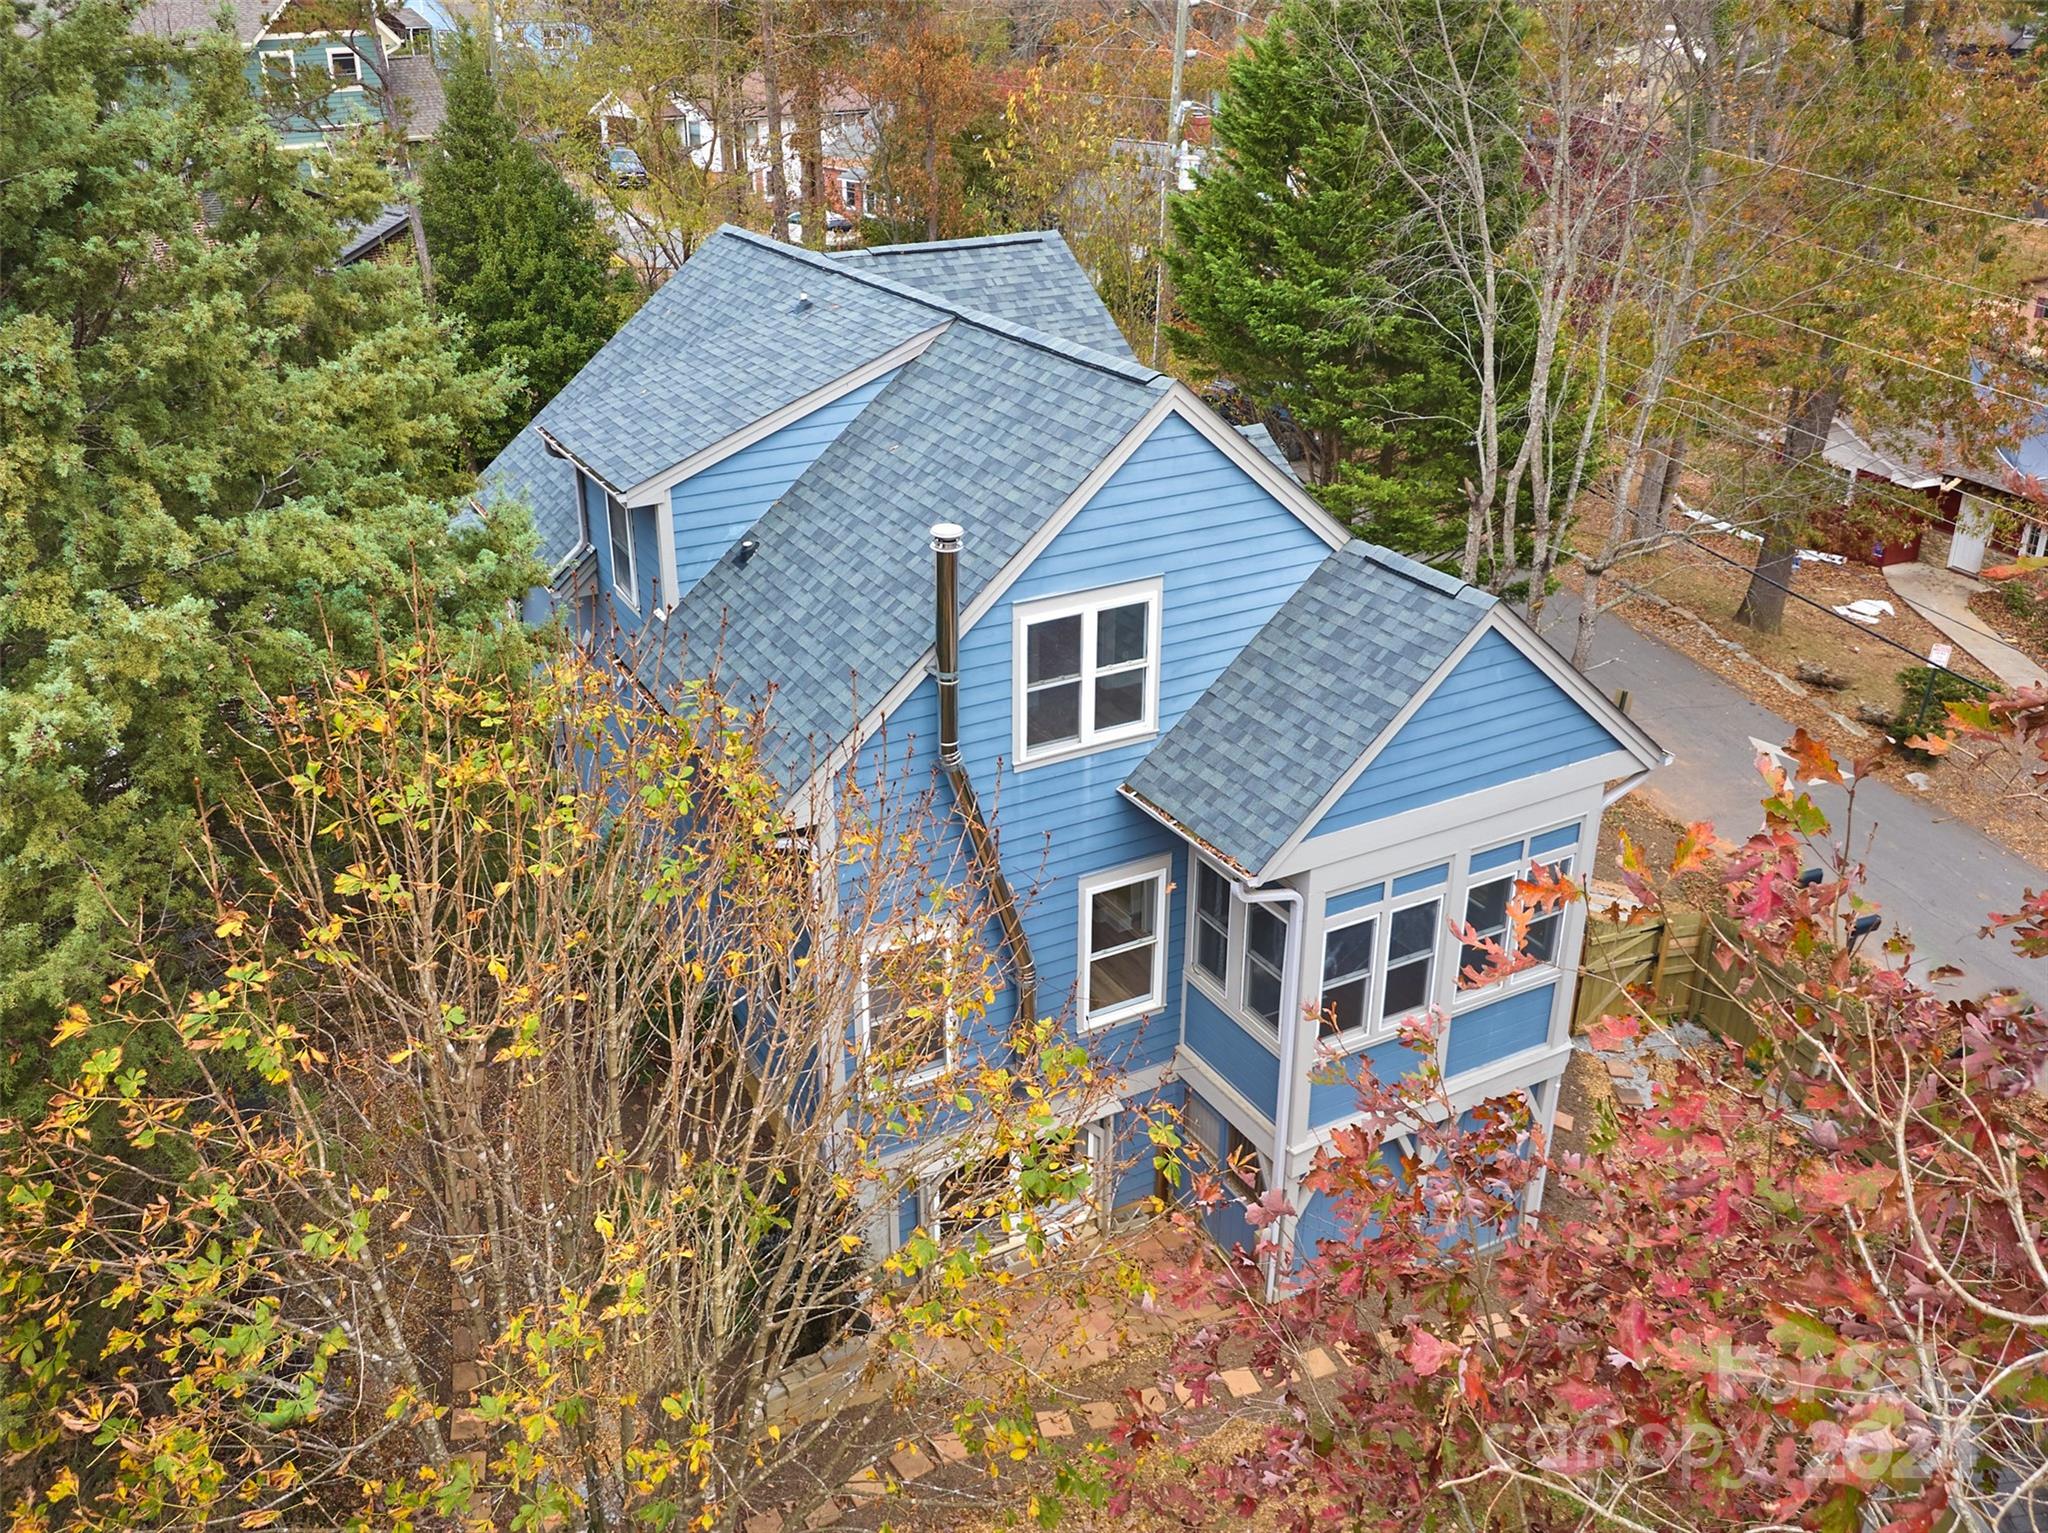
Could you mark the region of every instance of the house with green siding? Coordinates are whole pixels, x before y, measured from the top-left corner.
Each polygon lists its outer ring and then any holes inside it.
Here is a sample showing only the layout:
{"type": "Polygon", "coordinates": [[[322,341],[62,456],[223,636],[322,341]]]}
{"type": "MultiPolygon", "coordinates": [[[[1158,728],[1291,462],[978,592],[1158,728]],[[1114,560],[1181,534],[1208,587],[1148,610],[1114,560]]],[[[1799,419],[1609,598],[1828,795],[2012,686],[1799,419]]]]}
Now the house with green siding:
{"type": "MultiPolygon", "coordinates": [[[[1277,1228],[1297,1254],[1333,1226],[1303,1179],[1320,1144],[1359,1116],[1347,1076],[1414,1068],[1396,1034],[1429,1014],[1456,1109],[1519,1096],[1547,1130],[1565,1070],[1583,907],[1512,919],[1517,882],[1591,869],[1604,808],[1665,760],[1662,750],[1504,603],[1441,572],[1353,537],[1308,494],[1262,429],[1235,430],[1181,383],[1135,358],[1058,234],[1028,234],[822,255],[730,228],[719,231],[517,437],[484,475],[482,507],[510,498],[530,506],[556,579],[528,602],[533,619],[560,608],[578,633],[619,629],[651,695],[674,697],[711,672],[734,703],[764,705],[791,844],[809,846],[829,880],[839,782],[901,771],[959,820],[963,834],[943,855],[986,858],[991,889],[1030,892],[989,929],[1014,979],[983,1020],[918,1032],[937,1069],[993,1056],[1026,1005],[1114,1063],[1117,1095],[1084,1127],[1106,1207],[1154,1192],[1141,1115],[1168,1102],[1250,1195],[1278,1189],[1295,1210],[1277,1228]],[[1487,965],[1478,937],[1509,951],[1512,965],[1487,965]],[[978,806],[992,806],[993,838],[973,833],[978,806]]],[[[941,1134],[907,1147],[902,1190],[872,1208],[872,1242],[882,1252],[951,1217],[946,1193],[988,1169],[948,1164],[941,1134]]],[[[882,985],[864,985],[848,1051],[901,1042],[914,1025],[882,985]]],[[[1219,1239],[1249,1240],[1241,1212],[1209,1215],[1219,1239]]]]}
{"type": "Polygon", "coordinates": [[[225,6],[209,0],[151,0],[136,14],[135,30],[173,40],[187,39],[226,26],[244,51],[250,87],[288,148],[320,151],[341,135],[394,132],[412,142],[432,136],[446,109],[435,54],[435,37],[448,28],[444,15],[428,0],[398,8],[336,0],[229,0],[225,6]]]}

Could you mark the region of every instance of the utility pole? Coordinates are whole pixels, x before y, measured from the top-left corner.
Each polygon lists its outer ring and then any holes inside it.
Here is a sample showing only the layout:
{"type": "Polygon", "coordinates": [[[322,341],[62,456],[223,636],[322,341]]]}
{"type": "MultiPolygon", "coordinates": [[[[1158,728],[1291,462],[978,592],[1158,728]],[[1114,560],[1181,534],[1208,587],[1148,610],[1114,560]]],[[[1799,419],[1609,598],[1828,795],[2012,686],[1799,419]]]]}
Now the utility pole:
{"type": "Polygon", "coordinates": [[[1160,363],[1163,321],[1169,296],[1169,284],[1165,253],[1168,231],[1168,200],[1178,178],[1183,72],[1189,26],[1191,0],[1177,0],[1175,21],[1166,135],[1166,163],[1163,169],[1156,244],[1157,278],[1155,297],[1155,312],[1150,361],[1155,368],[1160,363]]]}

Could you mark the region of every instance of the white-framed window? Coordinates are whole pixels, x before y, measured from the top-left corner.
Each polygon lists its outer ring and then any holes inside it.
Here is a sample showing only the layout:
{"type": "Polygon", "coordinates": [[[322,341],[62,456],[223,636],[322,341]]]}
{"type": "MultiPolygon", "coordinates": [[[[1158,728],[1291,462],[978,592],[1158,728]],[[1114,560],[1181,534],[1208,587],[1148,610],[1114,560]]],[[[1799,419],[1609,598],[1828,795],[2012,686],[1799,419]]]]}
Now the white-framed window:
{"type": "Polygon", "coordinates": [[[331,47],[327,49],[328,73],[339,89],[359,89],[361,85],[360,59],[354,49],[331,47]]]}
{"type": "Polygon", "coordinates": [[[952,960],[952,934],[941,931],[893,933],[871,945],[863,955],[858,998],[860,1050],[878,1074],[904,1086],[935,1079],[952,1067],[957,1019],[947,996],[946,971],[952,960]]]}
{"type": "Polygon", "coordinates": [[[1231,950],[1232,882],[1203,858],[1194,857],[1193,934],[1191,962],[1221,988],[1229,984],[1231,950]]]}
{"type": "Polygon", "coordinates": [[[1192,882],[1184,965],[1186,974],[1268,1047],[1277,1045],[1293,915],[1289,906],[1278,902],[1248,901],[1236,882],[1200,854],[1191,853],[1192,882]]]}
{"type": "Polygon", "coordinates": [[[1079,939],[1080,964],[1077,1010],[1082,1031],[1103,1027],[1158,1009],[1164,1002],[1167,897],[1170,862],[1164,859],[1087,876],[1079,881],[1080,930],[1079,939]]]}
{"type": "Polygon", "coordinates": [[[1275,903],[1246,904],[1243,1000],[1245,1009],[1277,1035],[1280,1029],[1290,917],[1286,907],[1275,903]]]}
{"type": "Polygon", "coordinates": [[[1161,587],[1157,580],[1018,605],[1014,615],[1013,664],[1017,679],[1014,725],[1017,762],[1021,765],[1068,756],[1153,734],[1157,729],[1161,587]]]}
{"type": "MultiPolygon", "coordinates": [[[[1566,911],[1562,906],[1534,915],[1517,941],[1512,933],[1511,910],[1516,882],[1528,879],[1539,868],[1554,876],[1569,875],[1574,865],[1575,844],[1569,842],[1546,851],[1531,853],[1529,847],[1547,838],[1540,836],[1477,854],[1473,859],[1492,862],[1501,857],[1509,858],[1467,876],[1464,922],[1478,938],[1488,939],[1513,957],[1526,958],[1546,967],[1556,964],[1566,911]]],[[[1494,963],[1489,953],[1475,942],[1462,945],[1458,962],[1458,983],[1469,989],[1485,989],[1521,974],[1472,983],[1472,973],[1485,973],[1494,963]]]]}
{"type": "Polygon", "coordinates": [[[2022,557],[2037,557],[2048,556],[2048,524],[2029,520],[2022,520],[2019,530],[2019,550],[2022,557]]]}
{"type": "Polygon", "coordinates": [[[608,525],[613,583],[616,597],[637,614],[639,608],[637,581],[637,564],[629,509],[615,496],[608,496],[608,525]]]}
{"type": "Polygon", "coordinates": [[[1427,1008],[1433,999],[1436,956],[1443,927],[1441,889],[1434,887],[1372,904],[1333,919],[1325,927],[1319,1003],[1319,1035],[1344,1046],[1390,1035],[1401,1021],[1427,1008]]]}
{"type": "Polygon", "coordinates": [[[852,177],[841,177],[840,184],[842,206],[849,212],[860,212],[862,204],[862,182],[852,177]]]}
{"type": "Polygon", "coordinates": [[[289,88],[295,84],[297,59],[293,53],[283,50],[267,50],[259,53],[259,67],[265,87],[274,89],[289,88]]]}

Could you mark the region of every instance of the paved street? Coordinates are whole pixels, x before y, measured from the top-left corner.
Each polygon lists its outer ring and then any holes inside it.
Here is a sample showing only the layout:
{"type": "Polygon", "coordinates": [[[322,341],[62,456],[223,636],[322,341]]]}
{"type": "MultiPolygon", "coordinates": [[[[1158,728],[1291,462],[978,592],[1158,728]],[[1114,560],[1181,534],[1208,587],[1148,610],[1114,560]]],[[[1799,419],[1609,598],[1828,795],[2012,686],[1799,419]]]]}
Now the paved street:
{"type": "MultiPolygon", "coordinates": [[[[1888,934],[1896,924],[1914,935],[1922,961],[1955,963],[1967,972],[1954,986],[1973,991],[2009,986],[2033,992],[2048,990],[2048,973],[2039,962],[2019,958],[2004,942],[1977,935],[1986,911],[2011,908],[2025,887],[2048,883],[2048,872],[2004,850],[1970,825],[1944,817],[1938,806],[1874,781],[1858,792],[1855,838],[1869,865],[1868,896],[1881,902],[1888,934]]],[[[1640,789],[1681,820],[1709,819],[1730,836],[1744,835],[1758,824],[1762,784],[1755,772],[1751,737],[1781,744],[1795,727],[1679,652],[1609,615],[1602,620],[1590,676],[1605,692],[1630,691],[1633,715],[1677,759],[1640,789]]],[[[1576,597],[1564,592],[1546,606],[1542,626],[1554,646],[1568,652],[1577,611],[1576,597]]],[[[1813,790],[1840,832],[1844,798],[1839,789],[1813,790]]]]}

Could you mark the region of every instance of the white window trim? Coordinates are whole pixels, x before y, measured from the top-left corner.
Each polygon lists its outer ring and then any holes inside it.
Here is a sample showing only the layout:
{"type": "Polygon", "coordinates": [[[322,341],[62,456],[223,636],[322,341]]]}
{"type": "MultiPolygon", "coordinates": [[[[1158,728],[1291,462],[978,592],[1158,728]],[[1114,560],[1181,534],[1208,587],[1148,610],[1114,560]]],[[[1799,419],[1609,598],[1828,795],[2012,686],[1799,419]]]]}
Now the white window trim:
{"type": "Polygon", "coordinates": [[[614,594],[626,607],[637,615],[640,610],[637,587],[637,554],[631,521],[631,510],[617,497],[607,493],[607,529],[612,580],[614,594]],[[622,584],[619,578],[619,554],[622,543],[626,554],[627,580],[622,584]]]}
{"type": "MultiPolygon", "coordinates": [[[[1426,1011],[1438,999],[1444,943],[1448,935],[1441,910],[1448,897],[1448,880],[1397,896],[1390,893],[1398,879],[1424,870],[1416,867],[1386,879],[1383,899],[1326,920],[1322,931],[1326,951],[1329,934],[1371,919],[1380,922],[1373,940],[1373,961],[1364,1026],[1326,1037],[1318,1033],[1317,1044],[1335,1054],[1349,1055],[1396,1038],[1402,1023],[1426,1011]],[[1430,971],[1423,1004],[1390,1019],[1385,1015],[1385,992],[1390,973],[1391,931],[1396,914],[1432,902],[1439,903],[1439,915],[1430,950],[1430,971]]],[[[1323,1006],[1322,951],[1318,952],[1315,976],[1318,1016],[1323,1006]]]]}
{"type": "Polygon", "coordinates": [[[326,49],[328,75],[339,91],[360,91],[364,89],[362,73],[362,59],[359,51],[350,47],[330,47],[326,49]],[[342,83],[342,77],[336,75],[334,69],[335,59],[345,55],[353,59],[356,73],[346,84],[342,83]]]}
{"type": "MultiPolygon", "coordinates": [[[[940,930],[926,928],[891,932],[877,936],[864,945],[856,997],[857,1041],[859,1055],[865,1059],[869,1053],[870,1023],[869,958],[915,941],[935,939],[951,943],[957,935],[949,929],[940,930]]],[[[916,1086],[938,1079],[953,1069],[957,1052],[958,1020],[955,1007],[948,1001],[943,1014],[943,1045],[941,1057],[925,1068],[886,1077],[898,1086],[916,1086]]]]}
{"type": "Polygon", "coordinates": [[[1013,765],[1021,771],[1155,736],[1158,731],[1163,619],[1163,580],[1156,578],[1013,605],[1012,614],[1013,765]],[[1027,637],[1030,626],[1068,616],[1081,616],[1080,739],[1030,751],[1026,744],[1028,653],[1027,637]],[[1086,619],[1102,609],[1140,602],[1149,602],[1146,678],[1142,716],[1131,724],[1104,731],[1093,730],[1096,625],[1086,619]]]}
{"type": "Polygon", "coordinates": [[[1227,1005],[1227,997],[1217,992],[1228,990],[1231,971],[1239,952],[1238,931],[1240,902],[1238,898],[1236,881],[1206,857],[1191,849],[1184,967],[1188,975],[1198,980],[1213,998],[1227,1005]],[[1224,915],[1225,971],[1220,977],[1210,973],[1199,961],[1199,940],[1202,924],[1199,898],[1201,877],[1206,874],[1222,882],[1226,893],[1226,906],[1224,915]]]}
{"type": "Polygon", "coordinates": [[[285,49],[259,50],[259,75],[266,79],[272,78],[271,66],[281,61],[285,66],[284,75],[285,80],[295,85],[297,58],[292,51],[285,49]]]}
{"type": "Polygon", "coordinates": [[[1082,1034],[1091,1033],[1163,1011],[1166,1003],[1166,953],[1171,927],[1171,856],[1165,855],[1082,876],[1077,881],[1077,922],[1076,1030],[1082,1034]],[[1096,955],[1091,948],[1092,901],[1098,891],[1147,880],[1154,881],[1157,916],[1150,993],[1124,1003],[1099,1016],[1090,1016],[1089,997],[1090,972],[1096,955]]]}
{"type": "MultiPolygon", "coordinates": [[[[1527,988],[1555,981],[1564,968],[1555,958],[1466,989],[1458,984],[1463,973],[1462,944],[1454,936],[1449,939],[1454,951],[1450,1010],[1453,1015],[1527,988]]],[[[1507,878],[1526,880],[1533,865],[1566,862],[1576,867],[1581,849],[1577,840],[1540,854],[1530,855],[1526,849],[1543,835],[1572,823],[1564,822],[1522,836],[1523,855],[1516,861],[1474,874],[1470,871],[1470,851],[1461,859],[1465,874],[1457,893],[1458,924],[1466,924],[1471,889],[1507,878]]],[[[1562,953],[1571,945],[1573,907],[1567,906],[1557,912],[1561,919],[1557,950],[1562,953]]]]}

